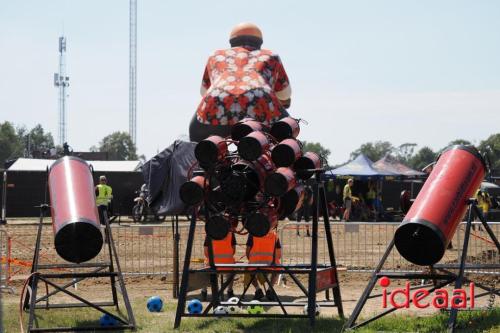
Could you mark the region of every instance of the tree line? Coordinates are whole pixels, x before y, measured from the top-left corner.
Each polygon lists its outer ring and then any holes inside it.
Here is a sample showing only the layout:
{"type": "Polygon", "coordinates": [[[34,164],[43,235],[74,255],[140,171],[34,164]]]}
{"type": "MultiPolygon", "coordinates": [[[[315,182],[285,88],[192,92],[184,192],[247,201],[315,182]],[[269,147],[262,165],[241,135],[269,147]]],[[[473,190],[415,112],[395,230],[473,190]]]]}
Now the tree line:
{"type": "MultiPolygon", "coordinates": [[[[40,158],[54,158],[64,155],[63,147],[55,145],[51,132],[46,132],[40,124],[30,129],[23,126],[15,126],[11,122],[6,121],[0,124],[0,168],[5,161],[21,157],[40,158]]],[[[448,147],[456,144],[473,145],[468,140],[457,139],[438,150],[434,150],[429,147],[425,146],[417,150],[417,143],[406,143],[396,146],[387,141],[377,141],[364,143],[350,154],[350,161],[360,154],[364,154],[374,162],[389,154],[402,163],[416,170],[420,170],[434,161],[441,152],[448,147]]],[[[135,160],[144,156],[138,156],[136,147],[128,133],[117,131],[106,136],[96,145],[90,147],[88,151],[99,152],[107,152],[110,159],[117,160],[135,160]]],[[[489,136],[475,147],[488,155],[493,169],[500,169],[500,132],[489,136]]],[[[317,152],[327,160],[331,152],[320,143],[303,141],[304,150],[317,152]]]]}
{"type": "MultiPolygon", "coordinates": [[[[0,169],[6,161],[13,160],[21,157],[32,158],[42,158],[53,159],[69,154],[62,145],[55,145],[53,137],[51,133],[44,130],[40,124],[30,129],[24,126],[16,126],[10,122],[6,121],[0,124],[0,169]]],[[[116,131],[106,136],[97,144],[89,148],[89,151],[98,152],[107,152],[110,159],[117,160],[138,160],[137,150],[128,133],[116,131]]],[[[66,150],[71,148],[67,147],[66,150]]]]}
{"type": "MultiPolygon", "coordinates": [[[[374,162],[382,158],[387,155],[390,155],[400,162],[416,170],[421,170],[426,166],[435,161],[439,154],[447,148],[454,145],[463,145],[474,146],[470,141],[462,139],[457,139],[448,143],[445,147],[435,150],[427,146],[425,146],[417,150],[417,143],[404,143],[398,146],[393,145],[390,141],[382,141],[368,142],[363,144],[351,153],[349,161],[354,159],[362,153],[374,162]]],[[[493,169],[500,169],[500,133],[496,133],[481,141],[476,147],[482,152],[486,154],[490,161],[493,169]]],[[[313,151],[323,156],[327,159],[330,154],[330,150],[324,147],[320,143],[308,142],[304,142],[304,150],[309,151],[313,151]]]]}

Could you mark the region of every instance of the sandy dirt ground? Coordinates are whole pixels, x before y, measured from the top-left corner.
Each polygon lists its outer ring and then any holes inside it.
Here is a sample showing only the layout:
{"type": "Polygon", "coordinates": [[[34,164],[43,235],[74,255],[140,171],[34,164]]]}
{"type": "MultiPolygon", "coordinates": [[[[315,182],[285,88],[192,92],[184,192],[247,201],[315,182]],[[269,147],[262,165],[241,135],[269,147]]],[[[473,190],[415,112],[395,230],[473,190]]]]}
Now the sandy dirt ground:
{"type": "MultiPolygon", "coordinates": [[[[171,225],[167,223],[159,226],[147,226],[139,227],[124,220],[121,228],[113,229],[114,240],[118,250],[123,270],[128,273],[143,274],[139,276],[126,275],[127,290],[132,301],[158,295],[168,301],[176,302],[172,296],[173,238],[171,225]]],[[[339,280],[345,314],[350,314],[358,301],[371,276],[366,273],[344,271],[346,266],[358,269],[374,267],[392,236],[394,226],[381,225],[371,226],[348,227],[334,225],[332,229],[337,261],[340,267],[339,280]]],[[[11,285],[15,290],[14,294],[4,293],[3,302],[10,304],[19,302],[21,288],[24,280],[29,273],[36,235],[36,220],[14,220],[6,229],[12,241],[12,257],[18,262],[10,267],[14,273],[11,285]]],[[[305,227],[292,224],[286,226],[281,233],[284,259],[284,263],[305,263],[309,261],[310,245],[310,238],[304,236],[305,227]],[[298,227],[301,235],[296,235],[298,227]]],[[[471,249],[468,261],[475,263],[499,263],[499,257],[482,234],[477,231],[478,236],[471,239],[471,249]]],[[[99,300],[109,299],[110,284],[102,278],[79,282],[76,291],[90,299],[99,300]]],[[[44,227],[41,251],[41,262],[46,263],[62,262],[53,249],[52,226],[48,222],[44,227]]],[[[299,288],[295,287],[291,279],[287,279],[286,284],[282,281],[276,290],[286,300],[298,299],[302,294],[299,288]]],[[[192,267],[201,267],[203,256],[203,233],[198,231],[193,248],[192,267]]],[[[476,280],[490,287],[500,285],[500,275],[480,275],[476,280]]],[[[413,267],[395,255],[389,258],[388,267],[394,269],[407,269],[413,267]]],[[[500,306],[500,297],[493,298],[487,295],[476,302],[476,307],[500,306]]],[[[327,255],[326,238],[319,233],[319,263],[328,261],[327,255]]],[[[364,313],[373,313],[381,310],[382,303],[381,298],[368,301],[364,313]]],[[[184,254],[187,229],[183,221],[180,229],[181,239],[181,262],[184,254]]],[[[243,257],[246,236],[238,236],[237,258],[243,257]]],[[[448,251],[442,262],[455,262],[458,252],[455,248],[448,251]]],[[[411,308],[409,312],[422,313],[429,313],[437,311],[432,309],[423,310],[411,308]]],[[[237,296],[244,287],[240,279],[234,287],[237,296]]],[[[105,249],[94,261],[104,261],[108,257],[105,249]]],[[[388,290],[402,286],[404,282],[393,281],[388,290]]],[[[189,298],[199,298],[199,290],[189,294],[189,298]]],[[[66,300],[66,297],[56,296],[52,302],[66,300]]],[[[250,295],[246,298],[250,301],[254,290],[250,287],[250,295]]],[[[318,293],[318,299],[324,299],[324,293],[318,293]]],[[[377,287],[373,293],[381,293],[381,288],[377,287]]],[[[336,314],[335,308],[326,311],[336,314]]],[[[455,246],[461,240],[454,238],[455,246]]]]}

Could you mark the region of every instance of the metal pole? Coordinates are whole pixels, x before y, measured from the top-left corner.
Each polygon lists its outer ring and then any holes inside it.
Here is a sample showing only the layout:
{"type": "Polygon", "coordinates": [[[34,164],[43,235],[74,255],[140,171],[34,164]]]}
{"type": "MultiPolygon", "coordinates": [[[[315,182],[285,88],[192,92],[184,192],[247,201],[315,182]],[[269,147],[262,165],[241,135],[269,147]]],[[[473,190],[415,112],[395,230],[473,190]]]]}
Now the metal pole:
{"type": "Polygon", "coordinates": [[[178,215],[175,215],[175,219],[173,222],[175,226],[174,229],[174,242],[173,257],[174,255],[173,262],[174,265],[173,270],[173,275],[174,273],[173,280],[173,296],[176,300],[178,298],[179,290],[179,251],[180,237],[178,223],[178,215]]]}
{"type": "MultiPolygon", "coordinates": [[[[103,208],[102,211],[103,218],[105,222],[105,241],[108,245],[109,259],[109,270],[110,272],[114,272],[113,258],[113,254],[111,240],[111,231],[107,214],[107,211],[103,208]]],[[[112,296],[114,305],[116,306],[117,311],[119,310],[117,294],[115,283],[115,276],[113,275],[112,274],[110,278],[111,280],[112,296]]],[[[101,205],[99,208],[102,207],[101,205]]]]}
{"type": "Polygon", "coordinates": [[[492,239],[496,246],[498,251],[500,252],[500,242],[499,242],[491,228],[488,224],[484,217],[484,216],[478,208],[476,204],[473,204],[472,206],[475,212],[475,213],[480,219],[482,223],[490,237],[492,239]]]}
{"type": "Polygon", "coordinates": [[[382,268],[387,259],[391,252],[394,246],[394,238],[393,238],[387,248],[385,252],[373,273],[368,284],[359,300],[354,309],[351,315],[343,328],[352,328],[355,323],[374,287],[378,279],[378,274],[382,268]]]}
{"type": "MultiPolygon", "coordinates": [[[[211,305],[219,303],[219,296],[218,283],[217,274],[211,272],[210,276],[210,280],[212,293],[212,299],[210,305],[206,308],[209,309],[211,305]]],[[[216,270],[213,247],[213,239],[207,234],[206,236],[208,240],[208,254],[209,264],[211,269],[216,270]]],[[[210,213],[207,205],[205,203],[205,218],[207,222],[210,217],[210,213]]],[[[192,242],[191,245],[192,247],[192,242]]]]}
{"type": "Polygon", "coordinates": [[[196,226],[196,213],[193,208],[190,224],[187,242],[186,246],[185,257],[183,267],[183,271],[180,289],[178,300],[174,325],[174,329],[180,327],[181,317],[184,313],[189,276],[189,267],[190,263],[195,230],[196,226]]]}
{"type": "Polygon", "coordinates": [[[318,226],[319,208],[320,202],[319,193],[319,185],[318,173],[315,174],[316,182],[314,185],[314,205],[312,229],[311,261],[311,269],[309,275],[309,283],[308,312],[309,319],[311,327],[314,327],[315,323],[316,301],[316,290],[317,260],[318,226]]]}
{"type": "Polygon", "coordinates": [[[137,0],[130,0],[130,11],[129,26],[130,32],[129,39],[129,134],[135,146],[137,143],[136,135],[137,131],[137,121],[136,108],[137,104],[136,99],[137,70],[137,0]]]}
{"type": "MultiPolygon", "coordinates": [[[[115,257],[114,258],[116,266],[116,270],[118,274],[118,281],[127,312],[129,323],[134,330],[136,326],[135,316],[134,316],[128,295],[125,285],[117,251],[112,235],[111,229],[107,215],[106,211],[103,212],[105,218],[104,218],[106,225],[106,229],[108,230],[107,235],[110,246],[110,251],[112,251],[111,258],[115,257]]],[[[111,281],[114,281],[114,276],[113,276],[111,281]]],[[[114,261],[111,259],[111,263],[114,261]]],[[[114,287],[114,282],[113,283],[113,289],[114,287]]],[[[118,309],[118,303],[117,306],[118,309]]]]}
{"type": "MultiPolygon", "coordinates": [[[[455,289],[459,289],[462,287],[464,274],[465,266],[466,259],[470,235],[471,226],[473,218],[473,207],[475,207],[475,202],[470,202],[469,205],[468,216],[465,234],[464,239],[463,247],[458,275],[455,281],[455,289]]],[[[450,333],[454,332],[456,319],[457,319],[458,310],[452,303],[451,308],[450,316],[449,318],[447,328],[450,333]]]]}
{"type": "Polygon", "coordinates": [[[343,307],[341,297],[340,286],[339,282],[336,262],[332,237],[329,218],[328,208],[325,191],[323,182],[319,185],[320,189],[319,194],[323,212],[324,225],[327,242],[330,261],[330,265],[334,268],[334,273],[335,279],[337,286],[333,288],[333,295],[335,303],[337,307],[340,318],[344,318],[343,307]]]}
{"type": "Polygon", "coordinates": [[[32,266],[31,271],[31,275],[29,285],[31,289],[31,295],[27,293],[24,300],[24,310],[29,309],[28,331],[29,333],[33,327],[34,315],[36,301],[38,280],[38,276],[36,272],[38,271],[38,264],[40,247],[41,243],[41,239],[43,224],[44,214],[44,210],[48,205],[40,205],[40,213],[38,229],[36,241],[35,252],[33,258],[32,266]]]}
{"type": "Polygon", "coordinates": [[[4,170],[3,174],[2,199],[2,208],[0,220],[0,224],[8,222],[6,220],[6,211],[7,183],[7,170],[4,170]]]}

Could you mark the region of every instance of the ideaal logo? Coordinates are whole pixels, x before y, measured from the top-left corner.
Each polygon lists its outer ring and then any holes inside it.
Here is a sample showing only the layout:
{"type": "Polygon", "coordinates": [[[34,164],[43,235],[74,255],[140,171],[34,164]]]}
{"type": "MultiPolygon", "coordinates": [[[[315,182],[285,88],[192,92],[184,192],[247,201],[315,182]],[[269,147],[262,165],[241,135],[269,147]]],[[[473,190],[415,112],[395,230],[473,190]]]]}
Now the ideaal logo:
{"type": "MultiPolygon", "coordinates": [[[[449,294],[448,290],[444,289],[436,289],[432,294],[425,288],[410,290],[410,283],[407,281],[404,288],[397,288],[388,293],[387,289],[392,281],[387,277],[382,277],[379,281],[379,285],[383,287],[382,296],[382,308],[388,308],[388,301],[393,308],[409,308],[412,302],[416,308],[427,308],[431,306],[438,309],[451,307],[454,308],[467,308],[467,289],[455,289],[449,294]]],[[[474,308],[474,283],[470,282],[468,290],[470,300],[469,308],[474,308]]]]}

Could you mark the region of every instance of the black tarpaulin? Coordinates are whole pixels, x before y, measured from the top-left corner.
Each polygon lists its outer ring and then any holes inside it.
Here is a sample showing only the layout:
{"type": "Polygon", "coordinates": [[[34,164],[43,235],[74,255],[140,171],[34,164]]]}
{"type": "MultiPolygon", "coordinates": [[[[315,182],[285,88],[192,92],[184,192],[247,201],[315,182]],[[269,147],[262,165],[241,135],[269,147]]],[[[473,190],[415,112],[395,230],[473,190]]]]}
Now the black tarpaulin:
{"type": "Polygon", "coordinates": [[[142,169],[145,182],[148,188],[148,195],[147,200],[152,208],[156,210],[159,215],[169,215],[182,214],[186,212],[186,206],[181,200],[179,194],[180,186],[187,181],[187,174],[192,165],[197,161],[194,155],[194,150],[196,143],[177,140],[174,143],[145,163],[142,169]]]}

